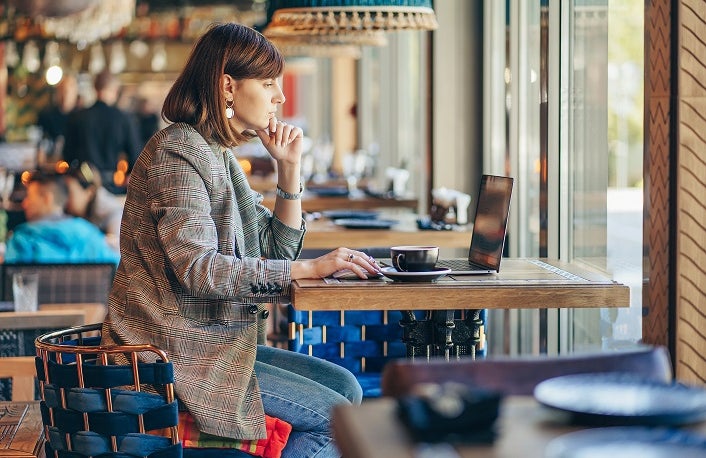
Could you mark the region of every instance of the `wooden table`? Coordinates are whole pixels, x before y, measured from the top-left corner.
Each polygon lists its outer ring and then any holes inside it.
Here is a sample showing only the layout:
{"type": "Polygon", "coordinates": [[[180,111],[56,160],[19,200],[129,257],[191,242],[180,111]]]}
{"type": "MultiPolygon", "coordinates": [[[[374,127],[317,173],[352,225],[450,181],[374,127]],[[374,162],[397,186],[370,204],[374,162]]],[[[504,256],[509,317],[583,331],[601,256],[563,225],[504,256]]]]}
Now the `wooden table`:
{"type": "Polygon", "coordinates": [[[0,357],[0,376],[12,378],[12,400],[25,400],[34,399],[35,389],[34,351],[33,341],[38,334],[53,329],[60,329],[103,321],[106,311],[105,305],[100,303],[78,303],[74,304],[40,304],[38,312],[16,312],[12,311],[0,312],[0,329],[8,333],[16,333],[17,337],[13,344],[15,355],[0,357]]]}
{"type": "Polygon", "coordinates": [[[44,441],[42,420],[38,401],[29,402],[0,402],[0,431],[8,431],[0,436],[0,458],[11,457],[15,458],[24,457],[37,457],[44,456],[44,441]]]}
{"type": "Polygon", "coordinates": [[[394,282],[387,280],[364,280],[307,279],[294,281],[292,288],[292,305],[301,310],[431,310],[464,309],[596,308],[629,306],[629,287],[613,281],[599,273],[571,264],[545,259],[526,259],[504,258],[499,274],[443,277],[434,283],[418,283],[394,282]]]}
{"type": "Polygon", "coordinates": [[[76,308],[42,310],[40,305],[40,310],[33,312],[0,312],[0,329],[24,330],[33,329],[56,329],[82,325],[86,323],[86,311],[76,308]]]}
{"type": "Polygon", "coordinates": [[[400,222],[389,229],[348,229],[335,224],[332,220],[324,218],[307,223],[307,232],[304,239],[304,249],[333,249],[342,246],[353,248],[387,247],[398,245],[434,245],[443,248],[463,249],[468,250],[471,238],[471,226],[460,226],[454,230],[435,231],[431,230],[418,230],[416,223],[417,214],[406,212],[396,212],[394,213],[382,213],[379,219],[393,219],[400,222]]]}
{"type": "MultiPolygon", "coordinates": [[[[365,401],[361,406],[336,406],[332,414],[332,425],[334,437],[341,452],[347,458],[412,458],[420,455],[421,446],[414,444],[403,426],[398,420],[395,411],[397,401],[391,397],[365,401]]],[[[569,426],[562,414],[542,407],[530,396],[509,396],[502,401],[498,423],[498,436],[494,444],[472,445],[458,445],[454,447],[458,457],[465,458],[510,458],[523,457],[527,458],[544,457],[547,446],[551,440],[563,434],[582,429],[578,426],[569,426]]],[[[706,434],[706,421],[688,428],[702,434],[706,434]]],[[[423,456],[442,457],[441,451],[436,451],[423,456]]]]}
{"type": "Polygon", "coordinates": [[[598,273],[573,265],[545,259],[503,259],[499,273],[488,275],[446,276],[433,283],[394,282],[384,279],[364,280],[310,279],[293,281],[291,294],[293,307],[300,310],[403,310],[403,318],[400,322],[408,356],[471,356],[483,341],[483,324],[480,309],[578,308],[629,307],[629,288],[613,281],[598,273]],[[413,310],[427,310],[425,318],[420,320],[413,314],[413,310]],[[459,315],[456,310],[466,311],[459,315]]]}
{"type": "MultiPolygon", "coordinates": [[[[344,209],[369,210],[381,208],[401,208],[410,209],[415,212],[419,203],[417,198],[381,198],[364,195],[358,197],[340,196],[320,196],[305,191],[302,200],[302,209],[307,212],[319,212],[327,210],[333,210],[344,209]]],[[[263,201],[263,205],[271,209],[274,209],[275,197],[273,194],[266,194],[263,201]]]]}

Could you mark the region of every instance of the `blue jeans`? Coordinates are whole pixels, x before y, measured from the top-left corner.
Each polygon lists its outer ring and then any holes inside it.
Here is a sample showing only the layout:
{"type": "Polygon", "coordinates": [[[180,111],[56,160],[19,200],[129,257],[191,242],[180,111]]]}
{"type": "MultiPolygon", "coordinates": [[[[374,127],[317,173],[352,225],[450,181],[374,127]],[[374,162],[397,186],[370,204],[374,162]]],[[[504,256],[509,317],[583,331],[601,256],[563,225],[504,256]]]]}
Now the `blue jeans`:
{"type": "Polygon", "coordinates": [[[362,399],[362,389],[353,374],[346,369],[322,359],[278,348],[259,345],[257,351],[255,371],[262,396],[265,414],[284,420],[292,425],[292,431],[282,456],[288,458],[298,457],[307,458],[324,458],[341,456],[333,442],[330,428],[331,408],[338,404],[359,404],[362,399]]]}

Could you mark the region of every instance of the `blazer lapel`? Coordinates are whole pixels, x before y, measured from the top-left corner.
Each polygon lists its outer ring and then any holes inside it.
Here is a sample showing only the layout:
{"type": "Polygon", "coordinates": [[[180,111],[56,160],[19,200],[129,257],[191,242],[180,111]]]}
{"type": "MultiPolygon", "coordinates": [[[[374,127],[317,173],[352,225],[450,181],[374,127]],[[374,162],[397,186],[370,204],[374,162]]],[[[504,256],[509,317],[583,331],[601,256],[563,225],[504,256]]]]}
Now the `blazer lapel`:
{"type": "Polygon", "coordinates": [[[223,150],[223,156],[225,167],[231,178],[238,210],[234,216],[234,221],[240,224],[242,231],[235,231],[238,251],[248,257],[260,257],[258,230],[258,222],[254,205],[252,205],[252,197],[248,181],[246,176],[239,164],[229,149],[223,150]]]}

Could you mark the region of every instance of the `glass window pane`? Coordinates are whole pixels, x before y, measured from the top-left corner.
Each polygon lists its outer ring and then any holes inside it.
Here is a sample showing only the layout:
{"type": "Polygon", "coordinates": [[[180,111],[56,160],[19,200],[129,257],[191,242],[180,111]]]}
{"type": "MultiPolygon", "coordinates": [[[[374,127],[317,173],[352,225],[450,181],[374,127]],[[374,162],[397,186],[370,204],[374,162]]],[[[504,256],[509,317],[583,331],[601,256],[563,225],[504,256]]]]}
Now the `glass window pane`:
{"type": "Polygon", "coordinates": [[[643,27],[644,3],[636,0],[617,2],[577,0],[573,2],[571,33],[571,84],[570,111],[571,123],[569,159],[572,165],[572,213],[571,252],[573,258],[610,272],[614,279],[631,287],[631,307],[627,309],[583,310],[573,312],[572,331],[574,349],[613,348],[633,344],[641,338],[642,195],[643,51],[643,27]]]}

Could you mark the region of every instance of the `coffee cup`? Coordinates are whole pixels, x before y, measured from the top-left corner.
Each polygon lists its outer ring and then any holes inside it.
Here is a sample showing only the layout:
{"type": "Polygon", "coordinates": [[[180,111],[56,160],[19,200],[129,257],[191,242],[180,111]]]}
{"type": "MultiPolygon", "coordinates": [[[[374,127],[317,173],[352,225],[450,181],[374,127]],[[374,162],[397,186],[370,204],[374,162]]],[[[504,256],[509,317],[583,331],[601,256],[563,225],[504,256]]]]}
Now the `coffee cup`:
{"type": "Polygon", "coordinates": [[[393,267],[400,272],[427,272],[433,270],[438,259],[439,251],[439,247],[435,246],[396,246],[390,248],[391,259],[393,267]]]}

